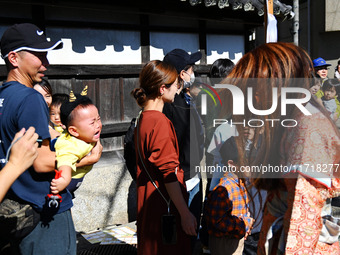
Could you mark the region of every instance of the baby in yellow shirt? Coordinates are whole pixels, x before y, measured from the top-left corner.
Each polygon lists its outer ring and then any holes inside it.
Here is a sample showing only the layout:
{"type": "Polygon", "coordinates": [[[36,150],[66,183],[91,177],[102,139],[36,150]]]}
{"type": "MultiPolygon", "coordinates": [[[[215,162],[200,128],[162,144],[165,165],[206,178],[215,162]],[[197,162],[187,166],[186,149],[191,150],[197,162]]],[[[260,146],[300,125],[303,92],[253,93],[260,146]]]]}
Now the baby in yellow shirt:
{"type": "Polygon", "coordinates": [[[57,179],[53,179],[51,183],[51,190],[52,194],[57,194],[67,187],[70,192],[74,192],[80,185],[86,173],[87,173],[92,169],[92,165],[77,168],[76,164],[79,160],[88,155],[99,140],[102,127],[101,120],[96,107],[86,95],[87,86],[81,94],[73,95],[73,92],[71,91],[70,99],[62,104],[60,110],[61,123],[66,127],[65,131],[58,138],[55,146],[58,172],[60,170],[60,177],[57,179]]]}

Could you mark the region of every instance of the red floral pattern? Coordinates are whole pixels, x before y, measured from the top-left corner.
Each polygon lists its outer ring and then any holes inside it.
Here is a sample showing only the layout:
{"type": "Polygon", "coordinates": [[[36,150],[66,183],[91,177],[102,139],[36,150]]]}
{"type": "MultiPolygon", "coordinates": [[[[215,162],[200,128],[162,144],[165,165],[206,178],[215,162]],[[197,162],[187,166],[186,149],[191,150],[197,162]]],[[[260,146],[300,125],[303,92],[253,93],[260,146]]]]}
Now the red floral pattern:
{"type": "MultiPolygon", "coordinates": [[[[325,181],[316,177],[314,172],[302,168],[302,172],[290,174],[296,178],[284,178],[288,193],[286,202],[288,207],[285,213],[283,226],[286,240],[285,254],[307,254],[340,255],[340,250],[339,243],[329,244],[319,242],[319,237],[322,226],[321,212],[327,198],[332,197],[339,196],[340,186],[340,180],[332,177],[337,174],[334,169],[329,168],[324,174],[332,181],[325,181]]],[[[300,115],[296,118],[299,123],[297,127],[289,129],[284,135],[281,146],[282,154],[282,164],[288,166],[308,166],[316,171],[317,167],[324,164],[339,164],[340,154],[340,139],[330,122],[326,118],[326,117],[319,112],[309,116],[300,115]]],[[[264,247],[268,230],[276,218],[268,212],[267,208],[265,208],[262,229],[259,242],[258,254],[266,254],[264,247]]],[[[268,196],[268,200],[281,194],[277,193],[268,196]]],[[[274,247],[271,254],[276,254],[276,248],[274,247]]]]}

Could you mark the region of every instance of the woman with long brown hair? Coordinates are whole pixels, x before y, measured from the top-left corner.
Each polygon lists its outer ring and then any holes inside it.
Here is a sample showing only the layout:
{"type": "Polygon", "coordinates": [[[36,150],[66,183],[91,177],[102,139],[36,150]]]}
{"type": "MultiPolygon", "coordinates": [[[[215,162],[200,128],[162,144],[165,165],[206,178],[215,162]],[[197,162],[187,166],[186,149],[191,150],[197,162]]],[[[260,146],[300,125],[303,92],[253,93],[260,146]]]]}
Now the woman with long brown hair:
{"type": "MultiPolygon", "coordinates": [[[[252,171],[255,187],[269,191],[267,199],[258,249],[258,254],[335,254],[340,253],[337,237],[327,237],[327,233],[323,227],[330,216],[328,199],[339,195],[340,187],[338,178],[340,170],[336,171],[337,166],[340,162],[340,137],[339,132],[327,114],[308,93],[313,65],[307,53],[301,48],[290,43],[271,43],[262,45],[245,55],[237,64],[223,83],[232,84],[236,86],[242,91],[245,98],[245,108],[244,115],[233,115],[232,120],[236,125],[240,135],[236,137],[240,159],[239,167],[252,171]],[[243,133],[243,127],[240,123],[247,125],[258,126],[263,128],[255,128],[255,142],[259,145],[255,158],[247,158],[244,151],[245,141],[243,133]],[[290,103],[297,102],[298,107],[285,101],[283,95],[290,99],[290,103]],[[287,93],[286,87],[291,92],[298,88],[301,93],[287,93]],[[254,109],[261,111],[268,110],[265,115],[259,114],[254,109]],[[252,111],[249,110],[249,103],[253,105],[252,111]],[[268,169],[274,170],[270,174],[268,169]]],[[[227,100],[232,103],[231,93],[223,93],[227,100]]]]}
{"type": "Polygon", "coordinates": [[[184,174],[179,164],[179,150],[175,131],[171,122],[162,112],[165,102],[172,103],[178,89],[177,72],[173,66],[158,60],[147,62],[139,76],[140,87],[135,89],[131,93],[135,98],[138,104],[142,109],[135,132],[135,143],[137,162],[137,189],[138,195],[137,199],[138,207],[137,224],[138,254],[190,254],[190,240],[189,235],[196,235],[197,220],[190,212],[187,205],[187,194],[184,179],[184,174]]]}

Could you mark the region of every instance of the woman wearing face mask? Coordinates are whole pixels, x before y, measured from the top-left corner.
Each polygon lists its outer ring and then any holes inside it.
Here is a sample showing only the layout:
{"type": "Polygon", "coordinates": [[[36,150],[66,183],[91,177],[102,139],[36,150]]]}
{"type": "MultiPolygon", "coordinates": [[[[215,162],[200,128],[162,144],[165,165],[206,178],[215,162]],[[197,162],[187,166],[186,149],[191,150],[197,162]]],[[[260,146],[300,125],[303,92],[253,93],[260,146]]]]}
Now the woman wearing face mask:
{"type": "MultiPolygon", "coordinates": [[[[196,107],[191,94],[190,93],[190,87],[193,83],[195,79],[193,67],[195,63],[200,60],[202,56],[200,52],[189,54],[185,51],[181,49],[175,49],[165,55],[163,61],[175,67],[178,74],[178,81],[181,87],[172,104],[166,103],[164,104],[163,112],[170,120],[174,124],[179,147],[179,158],[180,164],[184,171],[184,178],[189,198],[188,205],[190,210],[197,220],[197,226],[199,227],[202,204],[202,185],[199,176],[195,174],[195,166],[200,166],[200,162],[203,156],[204,144],[204,134],[201,120],[197,112],[196,107]]],[[[192,239],[192,249],[196,241],[196,237],[192,239]]]]}
{"type": "Polygon", "coordinates": [[[140,87],[133,90],[132,94],[142,109],[134,135],[137,154],[137,173],[138,211],[137,218],[138,254],[149,255],[167,254],[186,255],[190,253],[190,235],[196,235],[196,219],[189,211],[187,204],[187,196],[184,182],[183,171],[179,163],[179,148],[173,126],[167,118],[161,113],[165,102],[172,102],[178,89],[177,78],[177,73],[174,67],[159,60],[147,62],[139,75],[140,87]],[[175,218],[176,224],[172,224],[175,218]]]}

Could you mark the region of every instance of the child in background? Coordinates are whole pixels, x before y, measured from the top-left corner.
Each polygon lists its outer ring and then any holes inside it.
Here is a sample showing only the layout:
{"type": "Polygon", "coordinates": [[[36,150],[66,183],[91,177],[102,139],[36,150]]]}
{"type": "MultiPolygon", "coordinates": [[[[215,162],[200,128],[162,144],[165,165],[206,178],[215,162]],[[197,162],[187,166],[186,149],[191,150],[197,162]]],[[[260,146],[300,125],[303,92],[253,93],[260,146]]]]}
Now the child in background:
{"type": "Polygon", "coordinates": [[[331,118],[335,121],[339,118],[340,114],[340,104],[338,100],[337,96],[340,92],[340,81],[337,79],[328,79],[324,81],[321,91],[323,93],[318,93],[319,100],[318,98],[319,104],[321,100],[323,106],[325,107],[330,114],[331,118]]]}
{"type": "Polygon", "coordinates": [[[312,96],[316,96],[317,93],[320,89],[322,85],[322,81],[321,77],[317,74],[312,73],[313,78],[311,82],[311,87],[309,89],[312,95],[312,96]]]}
{"type": "MultiPolygon", "coordinates": [[[[43,96],[48,108],[50,108],[52,101],[52,88],[50,84],[46,79],[42,79],[42,81],[41,82],[34,85],[33,88],[37,91],[43,96]]],[[[54,141],[52,140],[61,134],[49,126],[49,131],[52,141],[54,141]]]]}
{"type": "Polygon", "coordinates": [[[51,191],[53,194],[57,194],[66,188],[72,193],[79,187],[85,175],[92,169],[92,165],[88,165],[83,167],[76,167],[76,163],[81,159],[88,155],[97,143],[99,142],[102,125],[98,111],[96,107],[86,95],[87,86],[82,93],[74,95],[72,91],[71,92],[69,101],[63,103],[60,109],[61,122],[65,125],[65,132],[62,133],[55,144],[57,167],[59,172],[60,170],[61,177],[57,179],[53,179],[51,183],[51,191]]]}
{"type": "Polygon", "coordinates": [[[340,61],[339,59],[335,68],[334,78],[340,79],[340,61]]]}
{"type": "Polygon", "coordinates": [[[45,101],[46,101],[48,107],[50,107],[50,106],[52,102],[52,90],[51,86],[47,80],[43,78],[41,82],[34,85],[33,88],[39,92],[43,96],[45,101]]]}
{"type": "Polygon", "coordinates": [[[50,106],[50,126],[54,129],[60,133],[62,133],[64,130],[60,118],[60,108],[63,102],[68,101],[69,99],[69,95],[61,93],[57,93],[52,95],[52,102],[50,106]]]}
{"type": "MultiPolygon", "coordinates": [[[[243,253],[244,245],[244,241],[250,233],[254,219],[250,217],[249,205],[250,203],[245,182],[239,172],[227,171],[213,191],[208,194],[205,206],[205,216],[209,237],[209,247],[212,255],[222,255],[234,254],[240,255],[243,253]]],[[[222,161],[226,166],[233,167],[238,160],[237,149],[235,138],[231,136],[223,145],[223,157],[222,161]]]]}

